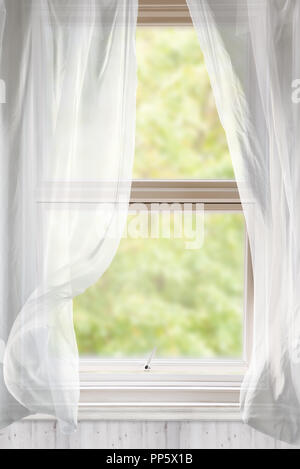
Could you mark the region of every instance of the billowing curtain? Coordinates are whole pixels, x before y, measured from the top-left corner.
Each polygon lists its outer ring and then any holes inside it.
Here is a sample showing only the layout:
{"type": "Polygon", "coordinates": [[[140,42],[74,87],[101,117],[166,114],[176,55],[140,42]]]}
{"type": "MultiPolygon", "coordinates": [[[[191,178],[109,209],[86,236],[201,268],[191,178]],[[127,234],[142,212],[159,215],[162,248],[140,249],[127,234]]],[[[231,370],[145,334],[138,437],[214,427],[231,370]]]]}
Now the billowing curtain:
{"type": "Polygon", "coordinates": [[[134,144],[136,77],[135,38],[137,0],[0,0],[0,175],[0,370],[0,421],[1,427],[28,414],[47,413],[57,417],[64,433],[76,429],[77,407],[79,395],[78,356],[72,317],[72,298],[82,293],[102,275],[109,265],[117,249],[126,218],[130,192],[134,144]]]}
{"type": "Polygon", "coordinates": [[[300,2],[295,0],[192,0],[187,0],[191,14],[207,64],[221,121],[225,129],[244,211],[252,256],[254,280],[254,330],[252,359],[241,389],[241,408],[244,421],[256,428],[274,437],[293,443],[300,442],[300,56],[299,52],[300,36],[300,2]]]}

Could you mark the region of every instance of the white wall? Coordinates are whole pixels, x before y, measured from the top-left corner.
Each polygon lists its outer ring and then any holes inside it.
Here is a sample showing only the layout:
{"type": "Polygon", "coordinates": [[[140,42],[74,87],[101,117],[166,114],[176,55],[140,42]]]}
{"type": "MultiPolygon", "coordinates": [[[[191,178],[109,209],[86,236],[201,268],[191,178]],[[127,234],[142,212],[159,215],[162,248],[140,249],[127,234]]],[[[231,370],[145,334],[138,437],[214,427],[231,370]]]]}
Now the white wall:
{"type": "Polygon", "coordinates": [[[123,449],[138,448],[162,449],[225,448],[275,448],[282,449],[295,447],[284,444],[253,430],[244,424],[235,422],[152,422],[100,421],[80,422],[78,432],[68,437],[57,431],[54,421],[24,421],[15,424],[4,430],[0,430],[0,449],[28,449],[32,448],[37,449],[94,449],[123,449]]]}

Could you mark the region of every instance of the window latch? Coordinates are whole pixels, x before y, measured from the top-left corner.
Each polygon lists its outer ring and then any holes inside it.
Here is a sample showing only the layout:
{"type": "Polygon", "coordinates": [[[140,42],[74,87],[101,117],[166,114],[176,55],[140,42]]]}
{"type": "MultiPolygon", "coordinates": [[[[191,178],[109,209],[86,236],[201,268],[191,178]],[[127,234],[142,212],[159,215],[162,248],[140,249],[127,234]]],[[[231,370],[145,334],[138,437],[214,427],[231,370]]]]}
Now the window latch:
{"type": "Polygon", "coordinates": [[[154,347],[154,348],[151,352],[149,357],[145,364],[144,369],[145,371],[149,371],[151,368],[151,362],[155,355],[156,351],[156,347],[154,347]]]}

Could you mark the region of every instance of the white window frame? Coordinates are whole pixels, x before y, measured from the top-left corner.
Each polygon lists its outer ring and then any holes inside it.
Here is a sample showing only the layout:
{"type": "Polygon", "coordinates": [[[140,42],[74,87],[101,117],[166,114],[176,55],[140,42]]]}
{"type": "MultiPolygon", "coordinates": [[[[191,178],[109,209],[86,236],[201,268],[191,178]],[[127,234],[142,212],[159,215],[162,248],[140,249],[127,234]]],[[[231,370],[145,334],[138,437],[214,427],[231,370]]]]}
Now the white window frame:
{"type": "MultiPolygon", "coordinates": [[[[243,356],[241,360],[221,360],[153,359],[150,372],[144,369],[146,360],[80,359],[80,371],[81,389],[79,419],[112,419],[183,420],[187,419],[240,420],[239,401],[240,387],[251,357],[253,313],[253,284],[252,267],[249,246],[245,228],[244,329],[243,356]]],[[[185,180],[178,181],[170,180],[135,180],[132,186],[131,203],[203,203],[205,210],[212,211],[242,212],[242,208],[237,186],[235,181],[185,180]]],[[[193,26],[185,0],[139,0],[138,26],[193,26]]]]}
{"type": "MultiPolygon", "coordinates": [[[[253,280],[248,241],[245,234],[244,350],[242,360],[222,360],[156,359],[152,360],[150,372],[144,369],[145,360],[135,359],[81,359],[80,364],[81,393],[79,414],[82,419],[97,419],[101,418],[116,419],[148,419],[157,420],[204,419],[239,420],[239,395],[241,382],[247,369],[251,353],[253,312],[252,304],[253,288],[253,280]]],[[[242,208],[236,183],[232,181],[184,180],[180,181],[144,180],[135,180],[132,186],[131,203],[203,203],[206,211],[241,212],[242,208]]]]}

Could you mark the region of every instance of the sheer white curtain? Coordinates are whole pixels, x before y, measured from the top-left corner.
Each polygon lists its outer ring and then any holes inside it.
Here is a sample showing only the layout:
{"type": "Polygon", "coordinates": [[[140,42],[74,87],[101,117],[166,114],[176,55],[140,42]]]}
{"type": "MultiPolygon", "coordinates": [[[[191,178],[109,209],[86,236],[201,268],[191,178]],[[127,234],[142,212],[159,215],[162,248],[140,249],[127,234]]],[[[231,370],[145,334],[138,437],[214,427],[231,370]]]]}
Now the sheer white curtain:
{"type": "Polygon", "coordinates": [[[126,218],[130,191],[134,144],[136,76],[135,35],[137,8],[137,0],[0,0],[0,80],[6,90],[5,103],[0,104],[0,192],[0,358],[1,364],[0,387],[0,425],[5,425],[25,415],[38,412],[48,413],[57,416],[65,433],[76,427],[78,396],[78,356],[72,318],[72,298],[81,293],[99,278],[109,265],[116,251],[126,218]]]}
{"type": "Polygon", "coordinates": [[[251,363],[242,387],[241,398],[241,407],[244,420],[254,427],[277,438],[291,442],[300,442],[300,157],[300,52],[300,1],[293,0],[187,0],[192,17],[207,64],[221,120],[226,131],[245,215],[252,256],[254,279],[254,345],[251,363]]]}

